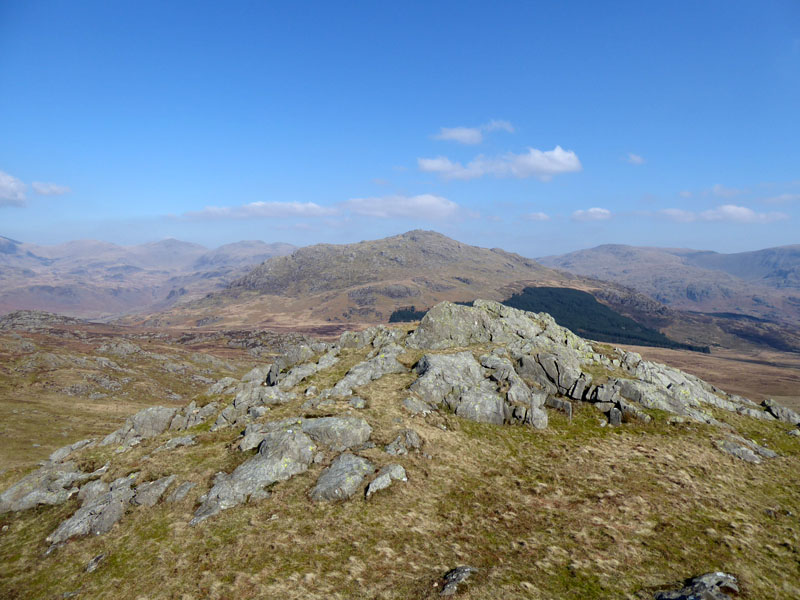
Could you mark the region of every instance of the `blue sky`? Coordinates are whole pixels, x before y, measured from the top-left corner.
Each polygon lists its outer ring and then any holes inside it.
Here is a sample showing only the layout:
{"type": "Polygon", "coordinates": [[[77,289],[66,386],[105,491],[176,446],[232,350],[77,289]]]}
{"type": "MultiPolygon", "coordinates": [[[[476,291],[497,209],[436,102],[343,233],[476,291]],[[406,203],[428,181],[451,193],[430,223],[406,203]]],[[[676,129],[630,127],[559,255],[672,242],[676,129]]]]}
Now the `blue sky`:
{"type": "Polygon", "coordinates": [[[435,229],[465,242],[539,256],[608,243],[688,247],[734,251],[800,242],[800,3],[796,2],[423,2],[40,2],[0,1],[0,235],[45,245],[84,237],[129,244],[174,237],[213,246],[248,238],[296,243],[350,242],[381,237],[416,228],[435,229]]]}

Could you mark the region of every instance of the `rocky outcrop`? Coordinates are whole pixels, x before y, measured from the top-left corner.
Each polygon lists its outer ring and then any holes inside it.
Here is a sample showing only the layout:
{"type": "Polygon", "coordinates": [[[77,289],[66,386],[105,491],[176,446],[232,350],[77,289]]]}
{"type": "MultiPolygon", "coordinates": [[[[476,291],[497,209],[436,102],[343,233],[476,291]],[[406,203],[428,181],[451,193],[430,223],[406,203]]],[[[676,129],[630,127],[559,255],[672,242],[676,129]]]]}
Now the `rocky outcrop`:
{"type": "Polygon", "coordinates": [[[310,437],[317,443],[339,452],[362,445],[369,440],[373,429],[364,419],[350,416],[339,417],[303,418],[290,418],[272,422],[253,424],[247,426],[239,443],[239,449],[243,451],[258,447],[268,433],[283,430],[298,429],[310,437]]]}
{"type": "Polygon", "coordinates": [[[781,405],[772,399],[765,399],[762,404],[766,409],[770,415],[779,420],[796,426],[800,424],[800,414],[788,408],[781,405]]]}
{"type": "Polygon", "coordinates": [[[159,435],[168,429],[177,412],[175,408],[156,406],[147,408],[128,418],[122,427],[104,438],[100,443],[101,446],[116,445],[123,447],[130,447],[137,444],[142,440],[159,435]]]}
{"type": "Polygon", "coordinates": [[[135,497],[135,492],[131,487],[135,479],[135,475],[118,479],[109,485],[104,493],[94,493],[86,497],[80,509],[58,527],[55,531],[45,539],[52,547],[75,537],[90,535],[97,535],[107,533],[123,516],[127,505],[135,497]]]}
{"type": "Polygon", "coordinates": [[[297,429],[275,430],[266,434],[260,444],[256,456],[246,461],[230,474],[218,473],[215,478],[213,488],[201,498],[201,505],[196,511],[190,525],[195,525],[219,512],[250,500],[267,498],[270,494],[264,488],[276,482],[286,480],[299,473],[306,471],[313,458],[316,446],[309,436],[297,429]]]}
{"type": "Polygon", "coordinates": [[[403,353],[405,349],[394,342],[381,347],[375,356],[352,367],[340,381],[336,383],[332,389],[332,395],[338,397],[350,396],[353,392],[353,388],[363,386],[388,374],[395,373],[405,373],[408,369],[397,360],[397,356],[403,353]]]}
{"type": "Polygon", "coordinates": [[[28,475],[5,491],[0,496],[0,514],[11,511],[21,511],[40,505],[56,505],[64,503],[71,497],[79,492],[79,485],[87,481],[101,476],[108,467],[107,466],[92,473],[85,473],[79,470],[74,462],[68,462],[62,463],[56,462],[46,464],[28,475]]]}

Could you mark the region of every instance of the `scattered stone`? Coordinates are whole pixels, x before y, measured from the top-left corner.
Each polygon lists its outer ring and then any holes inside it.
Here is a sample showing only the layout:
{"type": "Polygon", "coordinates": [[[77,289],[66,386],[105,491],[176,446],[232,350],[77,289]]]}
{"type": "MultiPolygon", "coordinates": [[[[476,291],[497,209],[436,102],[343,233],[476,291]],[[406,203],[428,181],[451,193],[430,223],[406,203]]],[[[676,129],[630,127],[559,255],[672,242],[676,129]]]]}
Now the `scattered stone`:
{"type": "Polygon", "coordinates": [[[731,435],[726,440],[716,440],[715,446],[720,450],[747,462],[760,465],[762,457],[770,459],[779,456],[775,452],[741,436],[731,435]]]}
{"type": "Polygon", "coordinates": [[[789,435],[797,437],[800,437],[800,429],[789,430],[788,435],[789,435]]]}
{"type": "Polygon", "coordinates": [[[192,446],[196,444],[194,435],[188,435],[190,436],[185,436],[173,438],[169,440],[163,445],[156,449],[154,452],[167,451],[175,449],[179,447],[192,446]]]}
{"type": "Polygon", "coordinates": [[[272,365],[270,364],[258,367],[255,367],[244,376],[241,381],[246,382],[254,381],[260,384],[265,382],[268,374],[272,365]]]}
{"type": "Polygon", "coordinates": [[[352,397],[349,402],[350,406],[356,409],[365,409],[367,405],[367,401],[362,398],[358,397],[352,397]]]}
{"type": "Polygon", "coordinates": [[[713,572],[696,577],[686,581],[681,589],[672,591],[660,592],[655,594],[655,600],[731,600],[730,594],[738,595],[739,591],[736,578],[731,575],[721,572],[713,572]]]}
{"type": "Polygon", "coordinates": [[[135,505],[150,507],[154,506],[163,495],[176,478],[175,474],[150,482],[139,485],[135,491],[135,496],[131,499],[131,503],[135,505]]]}
{"type": "Polygon", "coordinates": [[[368,485],[364,496],[369,499],[373,494],[390,486],[393,480],[406,482],[408,479],[404,468],[398,464],[391,464],[382,468],[375,479],[368,485]]]}
{"type": "Polygon", "coordinates": [[[609,424],[613,426],[620,426],[622,423],[622,412],[615,407],[610,409],[608,414],[609,424]]]}
{"type": "Polygon", "coordinates": [[[479,570],[470,566],[459,566],[449,571],[443,576],[442,583],[442,588],[440,592],[440,596],[451,596],[455,594],[460,584],[464,583],[474,573],[475,573],[479,570]]]}
{"type": "Polygon", "coordinates": [[[315,486],[310,493],[310,498],[314,501],[338,501],[348,499],[361,489],[363,478],[374,470],[373,464],[365,458],[348,453],[344,453],[337,457],[330,466],[322,472],[315,486]]]}
{"type": "Polygon", "coordinates": [[[84,570],[87,573],[91,573],[95,571],[106,557],[105,553],[101,553],[90,560],[87,564],[84,570]]]}
{"type": "Polygon", "coordinates": [[[340,417],[327,417],[303,420],[302,431],[316,442],[335,451],[341,451],[364,444],[371,437],[372,429],[364,419],[348,416],[340,417]]]}
{"type": "Polygon", "coordinates": [[[404,429],[398,433],[397,437],[388,445],[385,448],[385,452],[391,455],[405,455],[411,450],[419,450],[422,445],[422,441],[418,433],[412,429],[404,429]]]}

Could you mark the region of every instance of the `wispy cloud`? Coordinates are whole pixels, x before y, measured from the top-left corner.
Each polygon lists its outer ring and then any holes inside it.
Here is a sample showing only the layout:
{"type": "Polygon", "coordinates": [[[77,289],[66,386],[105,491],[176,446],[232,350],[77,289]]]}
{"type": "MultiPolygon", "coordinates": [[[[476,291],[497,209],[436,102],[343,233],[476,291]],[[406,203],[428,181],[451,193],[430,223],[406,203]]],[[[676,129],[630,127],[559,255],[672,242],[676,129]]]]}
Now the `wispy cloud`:
{"type": "Polygon", "coordinates": [[[36,193],[42,195],[61,195],[71,192],[70,187],[53,183],[34,182],[30,185],[36,193]]]}
{"type": "Polygon", "coordinates": [[[758,213],[747,207],[729,204],[717,206],[713,209],[697,212],[674,208],[661,210],[657,214],[672,221],[684,223],[695,222],[720,222],[746,224],[764,224],[787,219],[788,215],[780,212],[758,213]]]}
{"type": "Polygon", "coordinates": [[[439,134],[434,134],[433,139],[445,141],[453,141],[467,145],[475,145],[481,143],[485,132],[499,131],[497,130],[513,133],[515,129],[510,122],[503,120],[492,120],[477,127],[466,127],[462,126],[449,128],[445,127],[440,128],[439,134]]]}
{"type": "Polygon", "coordinates": [[[343,207],[358,215],[381,218],[409,218],[427,220],[436,220],[455,216],[459,210],[458,204],[443,197],[430,194],[424,194],[410,197],[398,195],[366,198],[354,198],[343,203],[343,207]]]}
{"type": "Polygon", "coordinates": [[[322,206],[312,202],[254,202],[248,204],[231,207],[206,207],[201,210],[184,212],[182,216],[192,219],[232,219],[265,218],[310,217],[321,217],[336,214],[336,209],[322,206]]]}
{"type": "Polygon", "coordinates": [[[790,193],[786,193],[768,198],[763,199],[762,202],[770,204],[787,204],[796,202],[800,202],[800,194],[790,193]]]}
{"type": "Polygon", "coordinates": [[[694,195],[691,191],[687,190],[682,190],[684,191],[679,192],[679,196],[686,199],[690,198],[694,195]]]}
{"type": "Polygon", "coordinates": [[[551,219],[546,213],[540,212],[534,212],[523,215],[523,219],[530,221],[547,221],[551,219]]]}
{"type": "Polygon", "coordinates": [[[418,165],[421,171],[437,173],[446,179],[458,179],[467,180],[489,175],[497,177],[512,177],[521,178],[536,177],[543,181],[549,181],[554,175],[580,171],[582,166],[576,154],[556,146],[553,150],[545,151],[532,148],[520,154],[508,153],[498,157],[487,157],[480,155],[465,165],[442,156],[434,158],[418,158],[418,165]]]}
{"type": "Polygon", "coordinates": [[[744,193],[744,190],[734,188],[730,188],[725,186],[721,184],[715,184],[711,189],[712,194],[715,196],[725,198],[731,198],[744,193]]]}
{"type": "Polygon", "coordinates": [[[580,222],[601,221],[610,219],[612,215],[611,211],[603,208],[594,207],[584,210],[577,210],[572,213],[572,220],[580,222]]]}
{"type": "Polygon", "coordinates": [[[645,159],[641,156],[633,153],[628,153],[625,159],[629,164],[636,165],[641,165],[645,163],[645,159]]]}
{"type": "Polygon", "coordinates": [[[21,180],[5,172],[0,171],[0,207],[5,206],[24,206],[26,198],[26,186],[21,180]]]}

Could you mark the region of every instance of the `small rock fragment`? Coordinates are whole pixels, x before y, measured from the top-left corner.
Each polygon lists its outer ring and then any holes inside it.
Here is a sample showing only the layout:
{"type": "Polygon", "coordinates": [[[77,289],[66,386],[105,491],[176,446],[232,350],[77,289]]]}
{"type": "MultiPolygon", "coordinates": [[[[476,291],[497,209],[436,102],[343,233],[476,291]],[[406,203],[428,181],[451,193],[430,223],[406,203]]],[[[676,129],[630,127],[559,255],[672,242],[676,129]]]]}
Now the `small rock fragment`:
{"type": "Polygon", "coordinates": [[[444,574],[442,582],[443,586],[439,596],[451,596],[455,594],[459,585],[466,581],[472,574],[477,572],[476,568],[469,566],[459,566],[444,574]]]}

